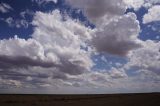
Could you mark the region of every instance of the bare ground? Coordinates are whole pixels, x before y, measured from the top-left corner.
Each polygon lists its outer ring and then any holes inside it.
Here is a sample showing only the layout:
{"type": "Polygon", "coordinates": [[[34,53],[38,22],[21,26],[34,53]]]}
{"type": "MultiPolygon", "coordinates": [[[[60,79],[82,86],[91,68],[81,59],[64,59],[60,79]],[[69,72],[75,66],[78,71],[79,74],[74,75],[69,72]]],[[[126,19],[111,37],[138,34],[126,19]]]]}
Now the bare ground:
{"type": "Polygon", "coordinates": [[[93,95],[0,95],[0,106],[160,106],[160,93],[148,93],[146,94],[119,94],[93,95]]]}

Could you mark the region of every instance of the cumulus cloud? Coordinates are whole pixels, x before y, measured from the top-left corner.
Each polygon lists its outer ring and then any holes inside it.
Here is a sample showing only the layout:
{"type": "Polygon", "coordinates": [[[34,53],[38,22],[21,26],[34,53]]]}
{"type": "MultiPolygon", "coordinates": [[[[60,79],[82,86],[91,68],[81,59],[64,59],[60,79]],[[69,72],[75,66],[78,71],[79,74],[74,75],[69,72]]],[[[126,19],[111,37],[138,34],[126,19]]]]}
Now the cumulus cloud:
{"type": "Polygon", "coordinates": [[[105,19],[108,18],[108,20],[116,16],[123,15],[126,9],[126,7],[123,1],[124,0],[65,0],[68,2],[72,5],[83,10],[85,15],[94,23],[100,24],[99,21],[101,22],[101,21],[104,17],[105,19]]]}
{"type": "Polygon", "coordinates": [[[5,13],[9,12],[10,11],[14,9],[8,4],[4,3],[0,3],[0,12],[5,13]]]}
{"type": "Polygon", "coordinates": [[[133,50],[131,54],[129,55],[129,59],[130,61],[128,62],[126,67],[131,68],[138,68],[140,70],[144,70],[156,73],[156,74],[160,74],[160,65],[159,67],[160,61],[160,42],[156,42],[149,40],[143,43],[144,47],[136,50],[133,50]]]}
{"type": "MultiPolygon", "coordinates": [[[[126,5],[123,0],[67,0],[67,2],[74,6],[83,10],[85,14],[91,22],[97,26],[93,29],[87,27],[77,20],[74,20],[67,16],[63,17],[59,10],[55,10],[47,13],[39,12],[35,12],[33,20],[31,24],[34,26],[33,33],[30,39],[21,39],[16,36],[13,38],[0,40],[0,51],[0,61],[0,89],[2,84],[4,88],[5,87],[23,87],[30,88],[40,87],[44,88],[55,87],[57,89],[56,87],[67,87],[88,88],[86,87],[95,88],[99,88],[99,87],[117,90],[118,89],[142,89],[140,85],[141,85],[143,80],[143,75],[138,79],[139,76],[130,78],[126,71],[130,70],[133,68],[137,68],[145,73],[151,72],[153,76],[146,82],[148,82],[145,86],[146,89],[152,86],[159,88],[154,81],[158,79],[159,71],[160,70],[159,63],[160,57],[159,51],[160,47],[159,42],[149,41],[140,41],[138,37],[140,30],[139,23],[135,14],[133,13],[129,13],[125,14],[126,9],[126,5]],[[118,67],[110,67],[112,68],[107,70],[101,71],[102,70],[94,71],[93,66],[95,64],[97,64],[92,62],[92,57],[96,53],[106,53],[114,56],[116,55],[122,57],[127,58],[127,63],[120,63],[115,65],[118,67]]],[[[26,11],[21,13],[21,17],[25,19],[25,15],[31,13],[26,11]]],[[[10,18],[5,21],[9,24],[13,22],[13,18],[10,18]]],[[[44,0],[33,0],[36,2],[44,2],[44,0]]],[[[103,59],[106,63],[107,65],[107,60],[103,59]]],[[[49,1],[54,1],[52,0],[46,0],[49,1]]]]}
{"type": "Polygon", "coordinates": [[[139,23],[136,19],[136,18],[135,14],[131,13],[130,13],[123,16],[116,18],[104,27],[104,29],[99,30],[96,32],[96,36],[93,39],[93,44],[98,52],[110,53],[111,54],[124,56],[127,55],[130,50],[135,49],[139,47],[140,47],[140,43],[137,37],[140,31],[139,23]]]}
{"type": "Polygon", "coordinates": [[[74,48],[75,50],[76,51],[80,46],[83,42],[88,40],[91,39],[91,35],[89,34],[93,31],[91,29],[87,28],[79,22],[68,18],[67,21],[62,22],[63,19],[62,18],[59,12],[60,11],[55,11],[52,13],[46,14],[41,12],[37,12],[37,13],[33,22],[33,25],[37,26],[39,26],[35,28],[35,31],[32,36],[33,36],[33,38],[39,41],[46,47],[51,45],[53,47],[56,46],[61,46],[65,48],[66,47],[71,49],[74,48]],[[49,34],[53,36],[47,36],[50,38],[45,38],[47,37],[45,36],[49,34]],[[49,21],[52,20],[54,21],[49,21]],[[51,44],[49,45],[47,44],[51,44]]]}
{"type": "Polygon", "coordinates": [[[118,55],[124,56],[127,55],[130,50],[140,47],[140,44],[138,44],[138,40],[137,37],[140,31],[139,24],[137,20],[136,19],[136,15],[132,13],[130,13],[126,15],[124,14],[126,10],[126,6],[124,1],[122,0],[100,0],[102,1],[96,0],[89,0],[81,1],[75,0],[77,1],[67,0],[67,2],[68,2],[76,7],[83,9],[84,13],[92,22],[96,24],[97,31],[96,29],[95,33],[95,37],[93,37],[91,42],[98,52],[111,53],[109,54],[118,55]]]}
{"type": "Polygon", "coordinates": [[[135,8],[133,9],[137,10],[142,7],[143,3],[144,5],[144,0],[125,0],[123,1],[127,4],[128,8],[135,8]]]}
{"type": "Polygon", "coordinates": [[[160,3],[160,1],[158,0],[144,0],[144,5],[143,6],[147,8],[149,8],[155,5],[160,3]]]}
{"type": "Polygon", "coordinates": [[[43,49],[40,44],[40,43],[33,39],[25,40],[26,39],[21,39],[16,36],[13,38],[8,39],[10,40],[5,40],[5,39],[0,41],[0,46],[1,50],[4,50],[0,52],[0,55],[18,56],[26,56],[37,59],[38,58],[42,58],[43,56],[43,49]]]}
{"type": "Polygon", "coordinates": [[[158,5],[156,5],[154,6],[147,11],[149,12],[145,14],[143,18],[143,23],[145,24],[156,21],[160,21],[160,13],[159,9],[160,11],[160,6],[158,5]]]}
{"type": "Polygon", "coordinates": [[[150,8],[155,5],[159,4],[160,2],[159,0],[123,0],[126,4],[128,8],[134,8],[135,10],[139,10],[141,7],[150,8]]]}
{"type": "Polygon", "coordinates": [[[61,70],[66,71],[70,71],[75,72],[88,70],[88,69],[91,65],[91,61],[89,57],[89,54],[85,51],[81,49],[81,45],[88,39],[90,39],[90,35],[89,33],[90,29],[87,28],[79,23],[74,21],[74,20],[69,19],[66,21],[62,22],[62,18],[59,12],[60,11],[54,11],[53,13],[45,14],[46,13],[37,12],[37,13],[33,22],[33,25],[37,26],[32,36],[33,38],[41,43],[45,49],[45,54],[51,57],[55,55],[57,58],[58,56],[58,61],[66,66],[68,67],[62,67],[61,66],[61,70]],[[51,20],[54,19],[53,21],[48,21],[51,20]]]}
{"type": "MultiPolygon", "coordinates": [[[[76,21],[69,18],[65,21],[61,19],[63,19],[59,11],[55,10],[54,12],[48,13],[37,12],[34,17],[33,24],[35,27],[34,32],[31,38],[27,40],[19,38],[16,36],[13,38],[0,40],[0,49],[4,51],[0,51],[0,62],[1,66],[0,67],[1,73],[8,73],[17,73],[18,75],[26,77],[30,75],[30,79],[32,79],[32,75],[27,73],[31,71],[33,75],[35,74],[40,78],[35,79],[35,83],[39,83],[39,81],[44,80],[39,76],[45,76],[46,74],[45,82],[50,77],[54,79],[58,78],[62,80],[63,80],[61,76],[65,76],[65,74],[74,75],[79,75],[88,72],[92,65],[92,62],[90,58],[90,53],[87,53],[85,50],[81,49],[82,46],[85,41],[90,39],[90,34],[88,33],[92,30],[88,28],[76,21]],[[51,21],[49,21],[53,19],[55,20],[51,21]],[[22,73],[17,72],[22,71],[22,73]],[[25,70],[24,74],[23,70],[25,70]],[[26,72],[27,69],[28,72],[26,72]],[[40,71],[35,71],[38,70],[40,71]],[[48,69],[48,74],[47,72],[48,69]],[[42,73],[44,74],[39,74],[42,73]]],[[[10,77],[13,74],[9,74],[10,77]]]]}
{"type": "MultiPolygon", "coordinates": [[[[81,48],[87,42],[91,40],[94,32],[92,29],[86,27],[79,22],[75,20],[73,20],[68,17],[67,20],[63,20],[62,16],[58,10],[48,13],[37,12],[34,17],[33,23],[34,27],[34,32],[31,38],[27,40],[16,37],[8,39],[4,39],[0,41],[0,49],[4,51],[0,51],[0,70],[2,82],[1,83],[8,82],[7,86],[12,86],[33,87],[37,86],[41,87],[56,86],[77,86],[75,87],[81,86],[108,86],[107,82],[110,83],[109,78],[110,80],[109,74],[95,73],[90,72],[93,65],[92,61],[90,57],[90,51],[87,51],[81,48]],[[19,83],[18,85],[14,83],[10,83],[10,80],[12,80],[19,83]],[[49,21],[53,19],[53,21],[49,21]],[[106,84],[104,85],[104,81],[106,84]],[[86,78],[83,77],[86,76],[86,78]],[[95,78],[92,77],[95,76],[95,78]]],[[[113,78],[118,78],[123,77],[122,73],[117,71],[117,73],[111,72],[113,78]]]]}

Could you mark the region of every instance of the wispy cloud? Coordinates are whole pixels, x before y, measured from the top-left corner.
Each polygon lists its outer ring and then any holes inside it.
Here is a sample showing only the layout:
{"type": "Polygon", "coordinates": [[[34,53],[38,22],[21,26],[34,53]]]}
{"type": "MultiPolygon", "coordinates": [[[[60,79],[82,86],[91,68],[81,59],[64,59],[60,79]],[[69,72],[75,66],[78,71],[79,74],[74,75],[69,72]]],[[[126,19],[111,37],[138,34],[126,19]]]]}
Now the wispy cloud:
{"type": "Polygon", "coordinates": [[[57,3],[59,1],[57,0],[31,0],[31,1],[36,3],[40,6],[43,4],[50,2],[57,3]]]}
{"type": "Polygon", "coordinates": [[[31,24],[30,23],[26,21],[28,20],[22,19],[14,19],[11,17],[9,17],[5,19],[2,20],[7,23],[9,27],[23,28],[29,28],[27,27],[31,24]]]}
{"type": "Polygon", "coordinates": [[[0,12],[5,13],[9,12],[10,11],[14,9],[8,4],[4,3],[0,3],[0,12]]]}

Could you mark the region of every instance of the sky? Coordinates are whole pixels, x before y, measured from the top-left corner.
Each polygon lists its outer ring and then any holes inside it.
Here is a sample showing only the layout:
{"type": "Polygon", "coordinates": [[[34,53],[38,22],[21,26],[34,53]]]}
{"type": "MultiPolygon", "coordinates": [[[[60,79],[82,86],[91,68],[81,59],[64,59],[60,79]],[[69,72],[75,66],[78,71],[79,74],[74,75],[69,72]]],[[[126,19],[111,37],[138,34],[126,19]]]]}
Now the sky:
{"type": "Polygon", "coordinates": [[[0,0],[0,93],[13,93],[58,94],[98,94],[121,93],[132,93],[155,92],[160,92],[160,10],[160,0],[0,0]]]}

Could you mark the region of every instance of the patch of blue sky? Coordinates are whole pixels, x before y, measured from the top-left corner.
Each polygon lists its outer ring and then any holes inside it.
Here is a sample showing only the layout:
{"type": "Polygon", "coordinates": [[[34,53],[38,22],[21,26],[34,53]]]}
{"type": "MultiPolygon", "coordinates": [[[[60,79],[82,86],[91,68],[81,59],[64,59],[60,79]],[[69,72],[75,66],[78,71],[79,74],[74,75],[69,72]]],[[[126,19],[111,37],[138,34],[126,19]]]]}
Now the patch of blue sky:
{"type": "Polygon", "coordinates": [[[20,13],[25,11],[28,10],[34,13],[34,12],[38,11],[47,12],[56,8],[55,4],[53,2],[45,3],[45,4],[40,6],[36,3],[31,3],[31,1],[29,0],[1,0],[1,2],[6,3],[11,5],[11,6],[14,10],[11,11],[5,14],[1,13],[0,14],[0,39],[6,39],[14,37],[16,35],[21,38],[27,39],[32,37],[30,36],[33,32],[34,25],[33,27],[30,23],[32,22],[34,15],[35,14],[25,14],[25,17],[22,17],[20,13]],[[28,26],[27,28],[23,27],[18,28],[14,26],[15,27],[9,27],[9,26],[6,22],[5,23],[3,19],[6,19],[11,17],[14,20],[12,21],[20,20],[24,20],[28,22],[28,26]]]}
{"type": "MultiPolygon", "coordinates": [[[[30,26],[27,28],[20,27],[20,28],[13,27],[9,27],[9,25],[5,22],[3,21],[5,20],[1,20],[0,23],[0,39],[7,39],[11,37],[15,37],[13,36],[17,35],[21,38],[25,38],[25,39],[29,38],[29,35],[33,32],[31,27],[30,26]]],[[[20,20],[23,18],[20,15],[20,13],[26,10],[27,8],[28,10],[28,5],[30,5],[29,1],[25,0],[26,1],[18,0],[9,0],[5,1],[7,0],[2,0],[3,3],[6,3],[11,5],[11,6],[14,10],[9,12],[5,14],[0,13],[0,18],[3,19],[12,18],[14,22],[16,18],[16,20],[20,20]]],[[[25,19],[27,22],[31,22],[32,18],[32,16],[27,16],[27,18],[25,19]]]]}
{"type": "Polygon", "coordinates": [[[137,16],[137,18],[140,24],[141,30],[140,34],[139,35],[139,39],[144,40],[144,41],[147,40],[155,40],[159,41],[160,39],[160,21],[151,22],[146,24],[143,24],[143,16],[148,12],[147,8],[143,7],[141,7],[138,11],[134,11],[134,9],[127,9],[126,13],[130,12],[134,12],[137,16]]]}
{"type": "MultiPolygon", "coordinates": [[[[24,19],[24,17],[21,17],[20,13],[25,11],[28,10],[35,13],[36,11],[49,12],[50,12],[56,9],[61,10],[59,11],[63,14],[66,14],[70,16],[72,18],[78,20],[83,23],[84,23],[85,26],[93,28],[96,27],[91,23],[90,23],[88,19],[84,15],[82,11],[76,8],[71,7],[70,5],[65,2],[65,0],[58,0],[58,2],[56,3],[52,2],[44,3],[40,5],[34,2],[32,4],[30,0],[11,0],[1,0],[1,2],[9,4],[11,4],[11,6],[14,10],[7,13],[6,14],[0,13],[0,18],[2,19],[6,19],[10,17],[15,21],[16,18],[16,20],[20,20],[24,19]]],[[[34,32],[33,31],[34,26],[33,26],[30,24],[29,25],[27,28],[22,27],[18,28],[14,27],[9,27],[7,23],[1,20],[0,21],[0,39],[7,39],[16,35],[21,38],[27,39],[31,37],[30,35],[34,32]]],[[[25,20],[29,23],[33,22],[32,21],[34,16],[34,14],[26,14],[25,17],[25,20]]],[[[64,16],[66,15],[61,15],[64,16]]]]}
{"type": "Polygon", "coordinates": [[[92,56],[92,59],[95,64],[93,68],[92,69],[97,71],[97,70],[101,71],[105,71],[103,70],[107,71],[114,67],[117,68],[119,68],[126,64],[128,61],[129,60],[125,57],[123,57],[107,54],[101,54],[103,53],[92,56]]]}
{"type": "Polygon", "coordinates": [[[152,40],[160,41],[160,21],[156,21],[154,22],[153,22],[143,25],[143,28],[140,34],[141,36],[138,38],[145,40],[149,40],[147,39],[152,40]]]}
{"type": "Polygon", "coordinates": [[[86,27],[95,28],[95,25],[89,21],[87,17],[84,15],[83,11],[78,8],[74,8],[74,7],[69,5],[69,4],[64,1],[66,0],[59,0],[56,5],[57,9],[61,11],[60,12],[63,14],[66,14],[67,12],[67,16],[68,15],[73,19],[78,20],[83,23],[86,27]]]}
{"type": "Polygon", "coordinates": [[[126,70],[126,74],[130,77],[133,77],[139,75],[140,72],[139,71],[140,68],[138,67],[130,67],[130,69],[126,70]]]}

